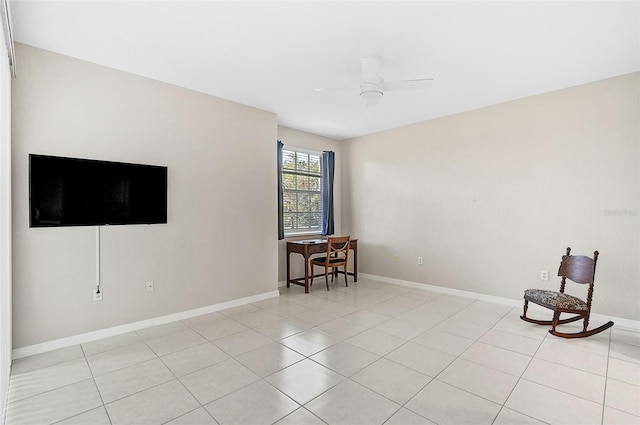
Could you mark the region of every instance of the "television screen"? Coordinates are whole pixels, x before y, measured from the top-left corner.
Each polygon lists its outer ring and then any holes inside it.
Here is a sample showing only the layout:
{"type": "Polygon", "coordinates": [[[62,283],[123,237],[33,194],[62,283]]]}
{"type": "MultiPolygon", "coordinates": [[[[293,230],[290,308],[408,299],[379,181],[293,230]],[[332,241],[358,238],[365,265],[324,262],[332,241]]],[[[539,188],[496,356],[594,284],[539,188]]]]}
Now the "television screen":
{"type": "Polygon", "coordinates": [[[167,167],[29,154],[30,215],[30,227],[144,224],[167,223],[167,167]]]}

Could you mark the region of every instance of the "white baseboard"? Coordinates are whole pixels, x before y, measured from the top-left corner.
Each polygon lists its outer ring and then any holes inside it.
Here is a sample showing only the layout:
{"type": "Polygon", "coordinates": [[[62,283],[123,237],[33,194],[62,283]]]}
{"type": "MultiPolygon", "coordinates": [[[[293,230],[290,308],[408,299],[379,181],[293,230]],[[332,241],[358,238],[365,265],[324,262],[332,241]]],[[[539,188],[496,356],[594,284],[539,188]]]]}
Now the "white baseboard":
{"type": "Polygon", "coordinates": [[[13,359],[21,358],[54,350],[131,332],[154,326],[160,325],[218,311],[267,299],[279,296],[279,291],[276,290],[265,293],[186,311],[136,322],[114,327],[108,328],[37,344],[13,349],[12,354],[13,359]]]}
{"type": "MultiPolygon", "coordinates": [[[[478,293],[450,288],[415,282],[374,275],[359,273],[359,277],[392,284],[402,286],[433,291],[446,294],[477,299],[483,301],[515,307],[523,307],[523,299],[517,300],[478,293]]],[[[636,331],[640,331],[640,321],[617,317],[591,313],[591,317],[594,321],[605,322],[610,320],[614,322],[616,326],[629,329],[636,331]]],[[[530,304],[530,308],[535,309],[538,307],[530,304]]],[[[541,307],[539,311],[545,311],[541,307]]]]}
{"type": "MultiPolygon", "coordinates": [[[[91,332],[19,348],[13,349],[12,358],[17,359],[58,349],[89,342],[147,328],[218,311],[279,296],[280,291],[276,290],[261,294],[173,314],[91,332]]],[[[522,307],[522,299],[517,300],[433,285],[368,274],[360,273],[359,277],[366,279],[407,287],[432,291],[450,295],[472,298],[483,301],[515,307],[522,307]]],[[[640,332],[640,321],[592,313],[591,317],[595,320],[605,322],[611,319],[618,326],[640,332]]],[[[279,287],[285,286],[285,282],[281,281],[277,283],[279,287]]],[[[537,306],[531,306],[534,310],[537,306]]]]}

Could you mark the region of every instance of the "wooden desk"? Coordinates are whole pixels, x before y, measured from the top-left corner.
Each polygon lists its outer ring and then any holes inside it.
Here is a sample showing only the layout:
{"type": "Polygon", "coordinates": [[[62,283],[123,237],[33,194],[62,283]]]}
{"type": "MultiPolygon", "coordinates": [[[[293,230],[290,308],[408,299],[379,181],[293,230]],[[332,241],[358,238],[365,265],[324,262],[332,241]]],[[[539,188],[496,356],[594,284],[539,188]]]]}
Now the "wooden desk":
{"type": "MultiPolygon", "coordinates": [[[[309,283],[310,279],[309,272],[309,259],[312,254],[323,253],[327,252],[327,239],[309,239],[311,240],[287,241],[287,255],[286,260],[287,268],[286,283],[289,288],[291,283],[305,287],[305,293],[309,293],[309,283]],[[301,254],[304,258],[304,277],[291,279],[290,274],[290,253],[296,253],[301,254]]],[[[357,282],[357,239],[350,239],[350,249],[353,250],[353,264],[354,268],[353,272],[346,273],[354,277],[354,282],[357,282]]],[[[324,274],[314,275],[315,276],[324,276],[324,274]]]]}

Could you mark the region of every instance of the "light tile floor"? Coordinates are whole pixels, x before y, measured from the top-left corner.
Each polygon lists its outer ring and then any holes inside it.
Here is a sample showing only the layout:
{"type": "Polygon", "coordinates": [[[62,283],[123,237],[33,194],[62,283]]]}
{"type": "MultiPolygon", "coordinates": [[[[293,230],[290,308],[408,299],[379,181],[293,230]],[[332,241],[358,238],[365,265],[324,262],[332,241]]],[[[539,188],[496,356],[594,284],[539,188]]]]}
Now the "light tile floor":
{"type": "Polygon", "coordinates": [[[279,297],[135,332],[16,360],[12,369],[6,424],[305,424],[569,424],[640,424],[640,332],[617,326],[587,339],[565,340],[548,335],[547,328],[520,321],[518,308],[362,279],[359,283],[333,285],[328,293],[321,284],[305,295],[301,287],[281,288],[279,297]]]}

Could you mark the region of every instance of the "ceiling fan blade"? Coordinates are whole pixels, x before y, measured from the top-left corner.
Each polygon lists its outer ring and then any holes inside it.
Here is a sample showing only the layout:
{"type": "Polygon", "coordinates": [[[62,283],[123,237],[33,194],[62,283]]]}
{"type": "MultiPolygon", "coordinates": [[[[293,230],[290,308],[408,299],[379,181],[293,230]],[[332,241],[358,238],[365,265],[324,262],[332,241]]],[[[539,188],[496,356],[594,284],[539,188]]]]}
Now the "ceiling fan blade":
{"type": "Polygon", "coordinates": [[[345,91],[353,91],[357,90],[352,87],[328,87],[324,88],[313,88],[314,92],[318,92],[321,93],[326,92],[345,91]]]}
{"type": "Polygon", "coordinates": [[[383,88],[385,91],[400,90],[408,90],[423,89],[431,87],[434,78],[426,78],[424,79],[401,80],[399,81],[385,81],[383,84],[383,88]]]}

